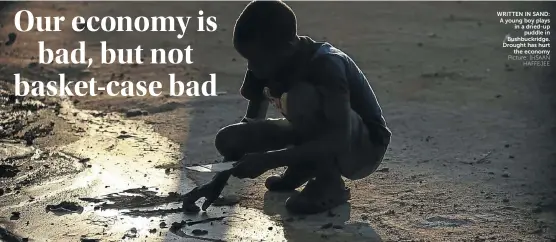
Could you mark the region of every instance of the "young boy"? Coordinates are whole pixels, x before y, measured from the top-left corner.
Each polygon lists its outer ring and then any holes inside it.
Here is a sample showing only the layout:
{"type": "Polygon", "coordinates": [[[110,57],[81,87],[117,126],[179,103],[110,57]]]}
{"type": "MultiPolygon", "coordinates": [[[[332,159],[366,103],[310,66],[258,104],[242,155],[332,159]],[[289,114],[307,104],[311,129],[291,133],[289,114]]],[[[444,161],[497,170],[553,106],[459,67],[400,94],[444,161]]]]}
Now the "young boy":
{"type": "Polygon", "coordinates": [[[245,117],[241,123],[228,126],[220,130],[215,139],[216,149],[228,160],[237,161],[232,175],[240,178],[254,178],[273,168],[287,166],[286,171],[282,175],[268,177],[265,184],[270,191],[291,191],[308,182],[301,192],[291,196],[286,202],[286,208],[293,213],[309,214],[322,212],[347,202],[350,198],[350,193],[341,176],[354,180],[363,178],[374,172],[381,162],[390,141],[391,133],[387,126],[374,93],[363,74],[350,57],[327,43],[317,42],[308,37],[297,35],[296,14],[282,1],[252,1],[242,12],[235,25],[233,40],[235,49],[248,61],[248,69],[240,91],[243,97],[249,101],[245,117]],[[284,119],[264,119],[270,102],[284,115],[284,119]]]}

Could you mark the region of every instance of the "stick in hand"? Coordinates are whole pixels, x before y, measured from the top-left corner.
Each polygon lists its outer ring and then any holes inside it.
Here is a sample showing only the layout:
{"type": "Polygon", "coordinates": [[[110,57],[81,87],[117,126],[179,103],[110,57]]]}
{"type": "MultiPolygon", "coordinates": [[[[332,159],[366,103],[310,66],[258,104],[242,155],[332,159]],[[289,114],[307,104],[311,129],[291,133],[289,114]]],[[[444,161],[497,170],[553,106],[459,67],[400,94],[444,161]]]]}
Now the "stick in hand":
{"type": "Polygon", "coordinates": [[[231,175],[234,168],[230,168],[230,169],[219,172],[213,177],[211,181],[201,186],[195,188],[186,194],[185,193],[183,204],[183,210],[186,212],[199,212],[200,209],[195,205],[196,201],[203,197],[206,199],[201,207],[204,212],[220,195],[227,182],[231,175]]]}

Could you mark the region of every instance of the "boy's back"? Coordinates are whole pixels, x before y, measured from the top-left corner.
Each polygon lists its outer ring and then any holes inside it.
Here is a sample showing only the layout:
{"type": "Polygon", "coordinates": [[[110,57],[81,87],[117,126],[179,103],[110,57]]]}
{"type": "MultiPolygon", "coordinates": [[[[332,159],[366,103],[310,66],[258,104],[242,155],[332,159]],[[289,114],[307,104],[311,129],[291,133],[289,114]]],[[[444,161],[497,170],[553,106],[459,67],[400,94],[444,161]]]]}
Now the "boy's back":
{"type": "Polygon", "coordinates": [[[267,80],[261,80],[256,78],[253,74],[248,71],[241,89],[242,94],[247,100],[256,101],[265,97],[263,91],[266,86],[270,89],[271,96],[280,97],[295,81],[305,81],[317,86],[332,88],[347,88],[349,95],[349,100],[352,110],[356,112],[361,118],[368,128],[370,135],[374,142],[386,145],[389,143],[391,134],[387,126],[380,106],[373,90],[367,80],[365,76],[356,64],[348,55],[326,42],[317,42],[308,37],[302,36],[300,39],[300,49],[295,59],[274,78],[267,80]],[[342,79],[346,83],[337,83],[342,79]]]}

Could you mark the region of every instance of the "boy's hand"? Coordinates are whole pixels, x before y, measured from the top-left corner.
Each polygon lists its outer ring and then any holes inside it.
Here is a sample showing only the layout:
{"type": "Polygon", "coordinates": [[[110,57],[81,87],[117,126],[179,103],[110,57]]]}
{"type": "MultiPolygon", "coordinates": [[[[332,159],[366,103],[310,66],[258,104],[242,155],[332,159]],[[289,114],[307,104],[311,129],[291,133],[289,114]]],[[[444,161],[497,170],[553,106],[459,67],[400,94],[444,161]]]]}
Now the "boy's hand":
{"type": "Polygon", "coordinates": [[[249,178],[253,179],[261,175],[270,169],[271,169],[270,162],[266,162],[264,159],[264,153],[251,153],[243,156],[238,162],[234,164],[234,169],[233,167],[232,175],[238,178],[249,178]]]}

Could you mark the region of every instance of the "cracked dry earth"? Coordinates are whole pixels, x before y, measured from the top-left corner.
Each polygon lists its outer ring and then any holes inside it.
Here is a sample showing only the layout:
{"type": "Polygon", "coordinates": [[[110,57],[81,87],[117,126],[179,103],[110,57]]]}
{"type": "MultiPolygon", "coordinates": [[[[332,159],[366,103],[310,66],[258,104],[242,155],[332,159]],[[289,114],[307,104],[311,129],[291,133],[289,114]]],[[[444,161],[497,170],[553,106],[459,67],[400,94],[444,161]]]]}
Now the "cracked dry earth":
{"type": "Polygon", "coordinates": [[[348,204],[323,214],[312,216],[293,216],[285,213],[282,205],[288,194],[267,193],[263,185],[264,177],[253,180],[231,180],[223,196],[235,197],[238,203],[213,207],[204,214],[184,214],[179,211],[180,195],[211,178],[211,173],[186,171],[185,166],[212,163],[219,159],[212,142],[218,129],[241,118],[246,103],[237,93],[245,66],[229,42],[234,21],[244,4],[239,2],[177,2],[128,4],[121,2],[85,3],[19,2],[6,6],[1,13],[0,39],[7,39],[14,31],[12,18],[17,10],[25,8],[38,15],[102,15],[108,11],[113,15],[179,15],[200,9],[219,18],[219,30],[210,36],[191,34],[188,39],[200,54],[194,66],[103,66],[90,68],[33,65],[37,40],[47,40],[54,49],[81,40],[88,41],[89,54],[95,59],[100,54],[95,42],[102,40],[123,46],[151,46],[180,47],[184,44],[171,35],[124,33],[108,34],[78,33],[19,33],[13,44],[0,46],[0,140],[0,237],[8,241],[114,241],[126,240],[149,241],[494,241],[554,241],[556,237],[554,170],[556,162],[556,119],[554,115],[554,74],[545,68],[524,68],[514,62],[505,62],[506,50],[495,48],[508,32],[498,22],[495,12],[504,9],[545,8],[545,3],[492,2],[400,3],[372,2],[324,3],[295,2],[290,4],[298,14],[300,31],[317,39],[326,39],[351,54],[369,78],[382,104],[385,116],[394,134],[392,144],[379,170],[368,178],[346,182],[352,191],[352,199],[348,204]],[[103,82],[121,76],[125,79],[166,79],[168,73],[200,79],[213,72],[218,73],[218,97],[200,98],[176,97],[110,97],[106,95],[65,99],[11,98],[13,74],[19,72],[31,79],[50,78],[60,72],[70,73],[73,78],[94,77],[103,82]]]}

